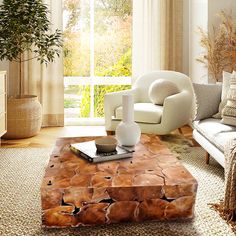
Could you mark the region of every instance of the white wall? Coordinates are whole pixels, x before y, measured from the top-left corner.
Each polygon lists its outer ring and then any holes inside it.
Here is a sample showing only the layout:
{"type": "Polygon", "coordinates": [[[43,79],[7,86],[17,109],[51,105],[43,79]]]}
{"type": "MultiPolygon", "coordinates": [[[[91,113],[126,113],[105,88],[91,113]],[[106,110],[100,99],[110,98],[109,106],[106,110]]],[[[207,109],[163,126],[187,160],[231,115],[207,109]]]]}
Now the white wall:
{"type": "Polygon", "coordinates": [[[200,45],[199,43],[200,41],[200,37],[197,31],[198,31],[198,27],[200,27],[205,30],[207,30],[208,20],[208,1],[206,0],[190,0],[189,3],[189,75],[193,82],[203,83],[207,82],[207,69],[201,64],[196,61],[196,58],[201,54],[203,50],[200,45]]]}
{"type": "Polygon", "coordinates": [[[232,13],[236,18],[236,0],[208,0],[208,27],[210,31],[212,29],[212,25],[218,25],[220,21],[220,19],[221,18],[217,17],[217,13],[218,13],[222,10],[232,11],[232,13]]]}

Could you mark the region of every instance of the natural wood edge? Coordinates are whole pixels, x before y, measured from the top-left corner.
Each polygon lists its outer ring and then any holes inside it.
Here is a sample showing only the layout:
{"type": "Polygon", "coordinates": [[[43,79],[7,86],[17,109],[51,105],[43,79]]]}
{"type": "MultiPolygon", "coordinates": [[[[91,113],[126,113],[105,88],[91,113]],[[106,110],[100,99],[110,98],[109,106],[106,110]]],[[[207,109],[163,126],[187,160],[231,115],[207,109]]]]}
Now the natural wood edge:
{"type": "Polygon", "coordinates": [[[179,133],[182,135],[183,135],[183,132],[181,128],[178,128],[179,133]]]}
{"type": "Polygon", "coordinates": [[[196,147],[201,147],[201,146],[196,140],[192,138],[191,141],[193,142],[193,146],[196,147]]]}
{"type": "Polygon", "coordinates": [[[206,164],[209,165],[210,159],[210,155],[207,151],[206,153],[205,160],[206,160],[206,164]]]}
{"type": "Polygon", "coordinates": [[[115,133],[115,131],[109,131],[107,130],[106,132],[108,136],[110,135],[114,135],[115,133]]]}

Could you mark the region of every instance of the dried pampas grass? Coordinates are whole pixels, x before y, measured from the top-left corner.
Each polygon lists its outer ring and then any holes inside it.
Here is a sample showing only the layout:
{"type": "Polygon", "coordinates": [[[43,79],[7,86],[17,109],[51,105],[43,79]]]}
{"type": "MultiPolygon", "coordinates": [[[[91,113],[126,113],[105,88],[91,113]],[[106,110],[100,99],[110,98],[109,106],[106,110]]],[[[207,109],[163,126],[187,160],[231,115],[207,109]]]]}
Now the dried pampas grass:
{"type": "Polygon", "coordinates": [[[232,14],[225,11],[222,11],[218,14],[221,19],[221,23],[217,28],[213,26],[212,32],[206,32],[201,28],[199,26],[199,32],[201,37],[200,44],[206,51],[196,60],[201,63],[207,66],[208,71],[212,78],[216,81],[220,81],[222,77],[222,72],[223,70],[231,72],[236,69],[236,19],[233,19],[232,14]]]}

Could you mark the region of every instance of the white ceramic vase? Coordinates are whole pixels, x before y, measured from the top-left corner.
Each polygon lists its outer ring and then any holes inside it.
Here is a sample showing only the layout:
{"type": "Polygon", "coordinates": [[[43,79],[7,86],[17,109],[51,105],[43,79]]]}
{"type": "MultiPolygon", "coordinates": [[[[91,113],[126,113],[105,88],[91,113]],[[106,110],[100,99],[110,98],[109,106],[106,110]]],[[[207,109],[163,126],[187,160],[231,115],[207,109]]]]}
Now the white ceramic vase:
{"type": "Polygon", "coordinates": [[[116,138],[118,141],[120,145],[127,146],[133,146],[139,142],[141,133],[140,128],[138,124],[134,122],[134,107],[133,96],[131,95],[123,95],[122,99],[123,113],[122,111],[123,116],[123,120],[119,123],[116,129],[116,138]]]}

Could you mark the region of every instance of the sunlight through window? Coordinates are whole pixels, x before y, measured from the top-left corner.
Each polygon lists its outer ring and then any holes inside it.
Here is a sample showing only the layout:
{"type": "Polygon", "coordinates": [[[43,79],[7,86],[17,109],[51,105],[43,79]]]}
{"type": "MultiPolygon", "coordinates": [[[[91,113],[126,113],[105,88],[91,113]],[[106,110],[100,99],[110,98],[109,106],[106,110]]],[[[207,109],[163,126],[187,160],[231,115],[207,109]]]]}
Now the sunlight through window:
{"type": "Polygon", "coordinates": [[[103,118],[104,114],[103,102],[105,93],[122,90],[130,88],[131,81],[132,55],[132,0],[64,0],[63,17],[64,45],[64,73],[65,95],[64,103],[66,124],[75,124],[80,122],[82,118],[103,118]]]}

